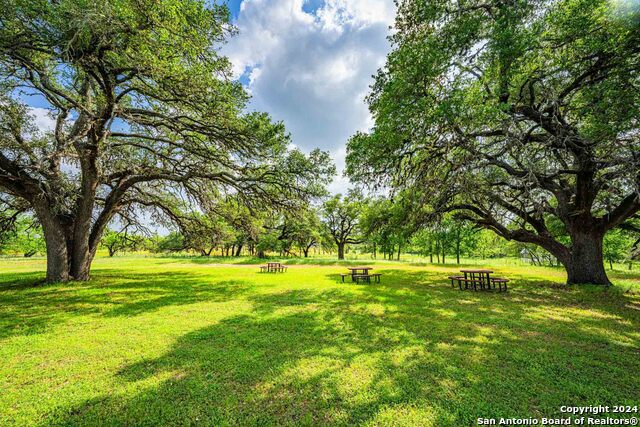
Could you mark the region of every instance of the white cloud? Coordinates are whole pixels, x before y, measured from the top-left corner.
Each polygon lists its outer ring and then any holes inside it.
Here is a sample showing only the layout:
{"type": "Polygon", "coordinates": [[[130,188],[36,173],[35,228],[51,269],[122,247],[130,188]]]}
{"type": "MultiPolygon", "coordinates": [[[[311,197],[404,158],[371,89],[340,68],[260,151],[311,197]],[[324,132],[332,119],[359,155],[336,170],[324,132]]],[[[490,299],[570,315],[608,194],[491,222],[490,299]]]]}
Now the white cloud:
{"type": "Polygon", "coordinates": [[[335,194],[340,193],[344,195],[350,187],[349,181],[347,177],[343,176],[342,171],[344,170],[346,157],[346,146],[342,146],[336,150],[331,152],[331,155],[334,160],[337,170],[341,172],[335,178],[332,183],[327,187],[330,192],[335,194]]]}
{"type": "Polygon", "coordinates": [[[36,107],[30,107],[29,115],[33,118],[36,128],[41,132],[48,132],[54,130],[56,121],[51,115],[49,110],[44,108],[36,107]]]}
{"type": "Polygon", "coordinates": [[[338,28],[343,27],[348,24],[355,24],[359,26],[363,26],[380,23],[384,23],[388,26],[392,24],[395,12],[393,1],[375,0],[326,0],[324,7],[318,10],[317,15],[326,27],[331,28],[338,28]]]}
{"type": "MultiPolygon", "coordinates": [[[[275,119],[284,121],[293,138],[293,142],[306,152],[317,146],[334,154],[340,173],[344,164],[345,144],[354,131],[369,129],[371,120],[364,98],[372,81],[371,77],[384,62],[389,46],[386,39],[395,14],[393,0],[326,0],[313,14],[305,12],[303,0],[244,0],[237,22],[240,33],[225,47],[225,52],[230,58],[237,76],[245,75],[248,81],[248,88],[253,96],[251,108],[269,112],[275,119]]],[[[331,186],[332,191],[345,192],[348,181],[340,176],[331,186]]]]}

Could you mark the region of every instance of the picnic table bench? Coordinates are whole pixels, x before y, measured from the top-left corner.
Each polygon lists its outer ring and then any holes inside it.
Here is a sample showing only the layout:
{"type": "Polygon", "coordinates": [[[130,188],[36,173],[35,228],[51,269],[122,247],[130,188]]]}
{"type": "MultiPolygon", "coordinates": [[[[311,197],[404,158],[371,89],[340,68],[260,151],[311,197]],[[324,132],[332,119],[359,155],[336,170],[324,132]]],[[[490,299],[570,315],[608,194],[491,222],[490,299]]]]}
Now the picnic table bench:
{"type": "Polygon", "coordinates": [[[263,272],[286,272],[286,271],[288,267],[278,262],[270,262],[265,265],[260,266],[260,271],[263,272]]]}
{"type": "Polygon", "coordinates": [[[455,287],[456,281],[461,291],[464,283],[464,290],[472,288],[474,290],[478,290],[478,286],[481,290],[488,290],[495,289],[497,284],[501,293],[504,286],[504,291],[507,291],[507,284],[510,280],[503,278],[491,277],[492,270],[478,269],[465,269],[460,270],[464,275],[459,275],[449,276],[448,278],[451,282],[451,286],[455,287]]]}
{"type": "Polygon", "coordinates": [[[361,281],[369,283],[371,283],[371,279],[373,278],[375,283],[380,283],[380,279],[381,275],[380,273],[375,273],[373,274],[364,274],[354,275],[353,278],[354,278],[356,283],[360,282],[361,281]]]}
{"type": "Polygon", "coordinates": [[[372,267],[348,267],[351,273],[342,273],[340,274],[343,284],[345,281],[345,277],[351,276],[353,282],[364,282],[371,283],[371,278],[373,278],[376,283],[380,283],[381,273],[370,273],[368,272],[374,268],[372,267]]]}

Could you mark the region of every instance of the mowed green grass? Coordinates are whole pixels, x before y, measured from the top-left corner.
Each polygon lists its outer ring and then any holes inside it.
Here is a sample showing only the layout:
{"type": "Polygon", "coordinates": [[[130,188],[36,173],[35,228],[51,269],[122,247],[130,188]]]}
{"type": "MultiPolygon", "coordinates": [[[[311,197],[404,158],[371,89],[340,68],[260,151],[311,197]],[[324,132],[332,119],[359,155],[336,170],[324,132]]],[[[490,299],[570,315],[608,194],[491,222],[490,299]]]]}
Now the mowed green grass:
{"type": "Polygon", "coordinates": [[[631,273],[616,273],[614,288],[566,287],[561,269],[527,267],[494,267],[514,281],[508,293],[462,292],[449,286],[445,278],[459,267],[416,266],[388,262],[373,265],[383,276],[381,284],[341,284],[337,274],[347,270],[341,265],[292,265],[286,274],[259,274],[255,265],[210,265],[199,259],[126,258],[96,259],[91,282],[35,286],[43,277],[43,260],[0,260],[0,426],[51,425],[394,425],[457,426],[474,424],[477,417],[559,417],[561,405],[640,405],[640,277],[631,273]]]}

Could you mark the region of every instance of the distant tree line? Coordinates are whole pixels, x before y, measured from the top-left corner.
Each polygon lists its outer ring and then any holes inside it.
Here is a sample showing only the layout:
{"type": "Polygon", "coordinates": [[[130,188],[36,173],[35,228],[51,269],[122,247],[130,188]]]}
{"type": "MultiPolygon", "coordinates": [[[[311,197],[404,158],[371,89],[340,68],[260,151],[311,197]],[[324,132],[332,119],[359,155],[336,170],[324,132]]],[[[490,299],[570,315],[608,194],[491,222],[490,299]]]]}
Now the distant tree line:
{"type": "MultiPolygon", "coordinates": [[[[468,221],[449,214],[438,218],[422,217],[417,209],[403,198],[369,197],[353,190],[344,196],[338,195],[326,198],[315,206],[308,204],[298,210],[285,212],[274,209],[254,210],[241,203],[239,197],[233,196],[209,205],[208,212],[188,212],[177,214],[158,222],[167,227],[168,232],[159,234],[139,225],[112,223],[102,236],[100,247],[105,255],[112,256],[135,252],[145,252],[157,254],[172,254],[183,253],[205,257],[216,256],[233,257],[248,256],[261,257],[307,257],[311,255],[334,256],[342,260],[349,254],[372,259],[401,260],[408,255],[421,258],[431,263],[461,263],[468,259],[517,258],[537,266],[561,266],[559,260],[551,253],[536,245],[507,240],[468,221]]],[[[46,253],[44,237],[36,218],[22,215],[13,219],[12,225],[0,234],[0,254],[29,257],[46,253]]],[[[630,227],[610,231],[604,238],[604,259],[611,270],[616,263],[627,262],[630,269],[640,258],[640,227],[630,227]]]]}

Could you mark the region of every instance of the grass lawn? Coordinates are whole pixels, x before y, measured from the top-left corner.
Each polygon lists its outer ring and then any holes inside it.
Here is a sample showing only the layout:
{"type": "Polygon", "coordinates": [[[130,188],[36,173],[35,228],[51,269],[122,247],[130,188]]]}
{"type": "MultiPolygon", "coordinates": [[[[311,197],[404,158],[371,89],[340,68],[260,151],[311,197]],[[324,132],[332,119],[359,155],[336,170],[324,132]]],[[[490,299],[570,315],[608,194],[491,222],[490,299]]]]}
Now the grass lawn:
{"type": "Polygon", "coordinates": [[[331,424],[458,426],[475,424],[476,417],[559,417],[561,405],[640,405],[640,273],[613,273],[614,288],[564,287],[561,269],[499,265],[496,270],[514,280],[508,294],[463,292],[450,288],[444,277],[460,268],[378,262],[374,268],[383,275],[382,284],[340,284],[337,274],[347,270],[341,265],[292,265],[286,274],[257,274],[255,265],[218,265],[215,260],[125,257],[95,260],[92,282],[33,286],[43,276],[44,260],[0,260],[0,425],[308,425],[331,424]]]}

